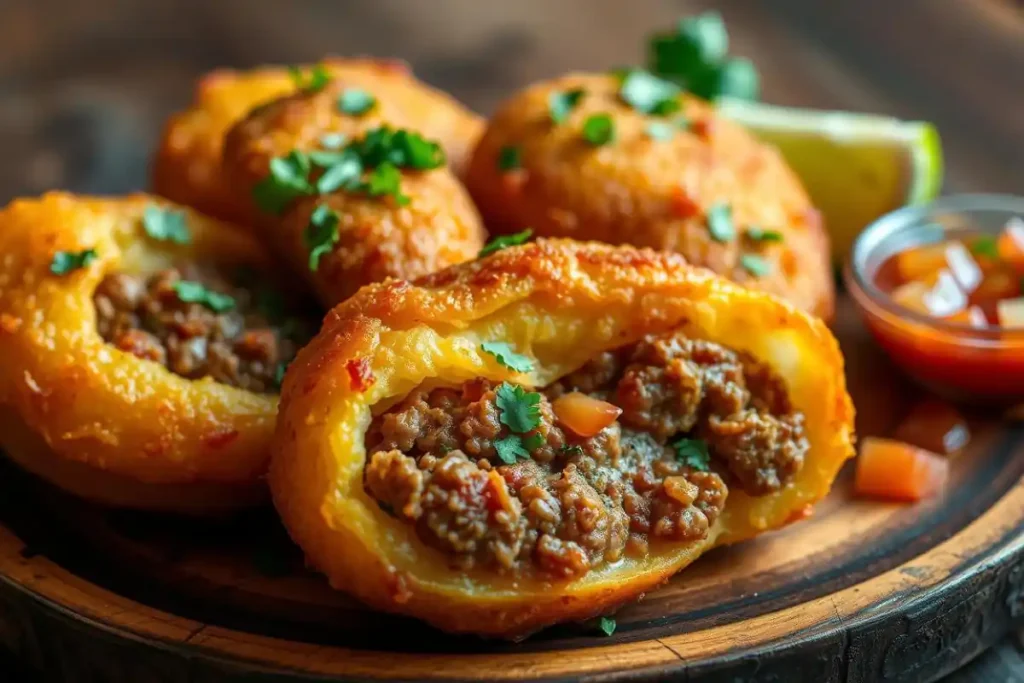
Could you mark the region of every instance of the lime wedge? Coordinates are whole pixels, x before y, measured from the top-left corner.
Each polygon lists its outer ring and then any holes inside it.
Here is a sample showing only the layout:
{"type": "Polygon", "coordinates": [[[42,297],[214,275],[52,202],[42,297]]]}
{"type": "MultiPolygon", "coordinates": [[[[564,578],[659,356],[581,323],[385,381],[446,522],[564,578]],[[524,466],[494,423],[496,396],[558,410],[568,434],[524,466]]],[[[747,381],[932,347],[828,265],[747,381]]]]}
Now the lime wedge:
{"type": "Polygon", "coordinates": [[[776,146],[803,181],[814,203],[822,212],[831,237],[833,258],[838,264],[845,261],[855,238],[863,228],[880,216],[902,206],[930,201],[939,193],[942,181],[942,150],[939,135],[931,124],[863,114],[787,108],[736,99],[723,99],[717,104],[726,116],[746,126],[760,138],[776,146]]]}

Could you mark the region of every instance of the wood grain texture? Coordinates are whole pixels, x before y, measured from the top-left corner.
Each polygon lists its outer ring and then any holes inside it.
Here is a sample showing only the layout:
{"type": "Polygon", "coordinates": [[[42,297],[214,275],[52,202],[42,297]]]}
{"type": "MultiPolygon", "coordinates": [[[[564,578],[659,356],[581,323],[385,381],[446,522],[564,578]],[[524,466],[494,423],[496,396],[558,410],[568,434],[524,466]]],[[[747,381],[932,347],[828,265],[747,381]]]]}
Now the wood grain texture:
{"type": "MultiPolygon", "coordinates": [[[[955,460],[951,486],[942,498],[911,507],[853,499],[848,470],[810,520],[750,542],[712,552],[658,590],[618,613],[618,630],[608,639],[593,624],[562,625],[515,645],[444,635],[412,620],[371,612],[306,571],[269,510],[215,524],[100,510],[38,485],[6,465],[0,476],[0,643],[69,683],[117,681],[181,683],[269,680],[305,683],[331,676],[346,680],[630,680],[657,678],[702,682],[866,683],[870,681],[931,681],[958,668],[1005,634],[1024,611],[1024,429],[975,415],[970,449],[955,460]]],[[[862,409],[857,427],[861,434],[888,434],[918,397],[868,342],[847,301],[836,324],[847,358],[851,392],[862,409]]]]}

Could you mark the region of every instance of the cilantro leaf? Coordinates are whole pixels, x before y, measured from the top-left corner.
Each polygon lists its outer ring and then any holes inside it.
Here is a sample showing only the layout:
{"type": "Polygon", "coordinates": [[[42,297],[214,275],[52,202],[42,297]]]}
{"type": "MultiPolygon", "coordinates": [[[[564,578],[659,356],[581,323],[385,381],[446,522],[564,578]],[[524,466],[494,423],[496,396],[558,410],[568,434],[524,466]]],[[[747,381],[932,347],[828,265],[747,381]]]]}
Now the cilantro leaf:
{"type": "Polygon", "coordinates": [[[479,252],[478,257],[483,257],[509,247],[525,244],[529,240],[533,233],[532,229],[529,228],[520,232],[496,237],[489,241],[479,252]]]}
{"type": "Polygon", "coordinates": [[[683,437],[679,439],[671,444],[676,453],[676,458],[678,462],[692,469],[700,471],[707,471],[709,467],[709,462],[710,456],[707,444],[704,440],[683,437]]]}
{"type": "Polygon", "coordinates": [[[316,184],[317,193],[323,194],[330,193],[340,189],[353,191],[359,188],[363,171],[362,165],[357,155],[346,151],[340,154],[336,162],[332,165],[321,175],[316,184]]]}
{"type": "Polygon", "coordinates": [[[504,342],[494,342],[488,341],[481,344],[481,350],[495,357],[499,364],[505,367],[521,373],[530,372],[533,368],[533,363],[529,357],[516,353],[508,343],[504,342]]]}
{"type": "Polygon", "coordinates": [[[521,150],[518,146],[507,145],[501,148],[498,158],[497,164],[499,169],[503,171],[509,171],[518,169],[522,167],[521,150]]]}
{"type": "Polygon", "coordinates": [[[535,431],[525,436],[523,442],[526,448],[531,451],[540,448],[545,442],[545,437],[540,433],[535,431]]]}
{"type": "Polygon", "coordinates": [[[719,66],[715,71],[714,90],[711,98],[731,97],[739,99],[752,100],[758,100],[760,89],[759,75],[756,68],[750,60],[742,58],[731,58],[719,66]]]}
{"type": "Polygon", "coordinates": [[[512,432],[518,434],[525,434],[536,428],[540,423],[540,408],[541,394],[534,392],[528,392],[521,386],[503,382],[496,391],[496,404],[499,410],[499,419],[501,423],[509,427],[512,432]]]}
{"type": "Polygon", "coordinates": [[[519,436],[514,433],[508,436],[494,441],[494,445],[498,456],[501,461],[509,465],[514,465],[518,459],[529,459],[530,455],[519,436]]]}
{"type": "Polygon", "coordinates": [[[317,64],[312,67],[308,75],[303,74],[302,69],[296,66],[289,67],[289,73],[294,83],[298,89],[310,93],[314,93],[323,89],[332,79],[325,66],[321,64],[317,64]]]}
{"type": "Polygon", "coordinates": [[[637,111],[644,114],[666,115],[677,111],[680,107],[678,100],[680,89],[676,84],[658,77],[646,71],[637,69],[630,72],[623,81],[619,90],[619,97],[637,111]]]}
{"type": "Polygon", "coordinates": [[[597,113],[589,116],[585,121],[583,127],[583,137],[590,144],[594,146],[602,146],[615,140],[615,125],[611,116],[605,113],[597,113]]]}
{"type": "Polygon", "coordinates": [[[186,303],[198,303],[216,313],[222,313],[235,308],[235,299],[228,295],[207,289],[202,283],[194,281],[180,280],[173,284],[173,289],[179,300],[186,303]]]}
{"type": "Polygon", "coordinates": [[[314,189],[309,180],[311,165],[309,157],[298,150],[294,150],[284,157],[275,157],[269,162],[269,175],[253,187],[253,199],[259,208],[268,213],[279,214],[297,197],[314,194],[314,189]]]}
{"type": "Polygon", "coordinates": [[[648,137],[654,140],[665,141],[672,139],[675,135],[677,129],[669,123],[658,121],[651,121],[645,128],[645,132],[648,137]]]}
{"type": "Polygon", "coordinates": [[[578,105],[585,94],[585,90],[581,88],[576,88],[565,91],[557,91],[550,94],[548,102],[550,118],[554,123],[559,124],[564,122],[570,114],[578,105]]]}
{"type": "Polygon", "coordinates": [[[309,252],[308,268],[313,272],[317,271],[322,257],[331,252],[339,237],[339,228],[340,217],[335,211],[325,204],[320,204],[312,212],[303,236],[305,244],[309,252]]]}
{"type": "Polygon", "coordinates": [[[780,242],[784,241],[784,237],[781,232],[774,230],[767,230],[763,229],[758,226],[749,226],[745,233],[746,237],[755,242],[780,242]]]}
{"type": "Polygon", "coordinates": [[[347,140],[347,136],[341,133],[326,133],[319,137],[319,142],[322,147],[329,150],[337,150],[344,146],[344,145],[347,140]]]}
{"type": "Polygon", "coordinates": [[[733,239],[735,235],[735,227],[733,222],[731,209],[729,205],[724,203],[717,203],[710,207],[707,214],[708,229],[713,239],[718,242],[727,242],[733,239]]]}
{"type": "Polygon", "coordinates": [[[186,224],[186,212],[167,209],[154,204],[146,207],[143,214],[143,227],[148,236],[159,241],[167,241],[177,244],[189,244],[191,240],[191,234],[186,224]]]}
{"type": "Polygon", "coordinates": [[[359,88],[346,88],[341,94],[338,99],[337,104],[338,109],[343,113],[357,116],[361,116],[367,113],[376,105],[377,99],[369,92],[359,88]]]}
{"type": "Polygon", "coordinates": [[[970,250],[973,254],[986,257],[995,260],[999,260],[999,255],[997,239],[991,236],[986,235],[976,238],[970,245],[970,250]]]}
{"type": "Polygon", "coordinates": [[[390,162],[384,162],[371,172],[365,187],[367,192],[371,197],[392,196],[399,206],[407,205],[411,199],[401,192],[401,185],[402,175],[398,168],[390,162]]]}
{"type": "Polygon", "coordinates": [[[611,617],[600,617],[600,629],[604,632],[606,636],[611,636],[615,632],[617,625],[616,620],[611,617]]]}
{"type": "Polygon", "coordinates": [[[398,166],[418,170],[429,170],[443,166],[447,159],[441,146],[436,142],[428,140],[418,133],[402,129],[395,132],[393,140],[393,145],[397,153],[397,158],[394,163],[398,166]]]}
{"type": "Polygon", "coordinates": [[[740,258],[740,264],[747,272],[756,277],[764,276],[770,273],[772,269],[770,263],[761,256],[754,254],[743,254],[740,258]]]}
{"type": "Polygon", "coordinates": [[[53,255],[49,268],[50,272],[56,275],[65,275],[75,270],[85,268],[98,257],[97,251],[93,248],[89,248],[78,252],[58,251],[53,255]]]}

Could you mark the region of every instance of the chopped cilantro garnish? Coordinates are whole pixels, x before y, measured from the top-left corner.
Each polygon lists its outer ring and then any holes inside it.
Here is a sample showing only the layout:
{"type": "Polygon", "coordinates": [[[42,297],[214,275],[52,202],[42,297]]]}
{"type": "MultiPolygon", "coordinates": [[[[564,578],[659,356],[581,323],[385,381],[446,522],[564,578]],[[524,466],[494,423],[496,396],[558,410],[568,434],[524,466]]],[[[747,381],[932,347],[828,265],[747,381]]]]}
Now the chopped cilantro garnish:
{"type": "Polygon", "coordinates": [[[186,215],[184,211],[178,211],[163,208],[157,205],[148,205],[144,211],[143,216],[143,226],[147,235],[155,240],[171,242],[177,244],[188,244],[191,240],[191,235],[186,223],[186,215]]]}
{"type": "Polygon", "coordinates": [[[494,440],[494,444],[498,457],[505,463],[510,465],[514,464],[519,459],[529,459],[530,453],[524,445],[519,435],[512,434],[503,438],[494,440]]]}
{"type": "Polygon", "coordinates": [[[740,262],[742,266],[747,272],[756,277],[765,276],[771,272],[771,265],[767,260],[760,256],[755,254],[745,254],[740,257],[740,262]]]}
{"type": "Polygon", "coordinates": [[[998,244],[996,238],[986,235],[977,238],[973,240],[970,246],[970,251],[976,255],[983,256],[995,260],[999,258],[998,244]]]}
{"type": "Polygon", "coordinates": [[[269,164],[269,175],[253,187],[253,198],[259,208],[268,213],[279,214],[295,199],[301,196],[313,194],[314,190],[309,179],[311,164],[309,157],[296,149],[284,157],[274,157],[269,164]]]}
{"type": "Polygon", "coordinates": [[[534,432],[524,437],[524,444],[528,450],[534,450],[540,448],[545,442],[544,436],[538,432],[534,432]]]}
{"type": "Polygon", "coordinates": [[[609,114],[603,113],[591,114],[585,121],[583,125],[583,138],[589,143],[594,146],[602,146],[615,140],[615,127],[613,119],[609,114]]]}
{"type": "Polygon", "coordinates": [[[566,91],[557,91],[552,93],[549,97],[549,112],[551,120],[557,124],[563,123],[568,117],[571,112],[580,102],[585,94],[585,90],[581,88],[577,88],[566,91]]]}
{"type": "Polygon", "coordinates": [[[516,353],[507,342],[489,341],[481,344],[481,350],[495,357],[499,364],[517,372],[523,373],[532,371],[533,367],[533,363],[529,357],[516,353]]]}
{"type": "Polygon", "coordinates": [[[509,171],[519,169],[522,164],[520,147],[509,145],[501,148],[498,158],[498,168],[503,171],[509,171]]]}
{"type": "Polygon", "coordinates": [[[64,275],[78,269],[84,268],[94,261],[98,257],[97,250],[90,248],[77,252],[57,251],[52,258],[49,269],[52,274],[59,275],[64,275]]]}
{"type": "Polygon", "coordinates": [[[499,419],[501,423],[509,427],[512,432],[518,434],[525,434],[536,428],[540,423],[540,408],[541,394],[534,392],[528,392],[521,386],[503,382],[496,391],[496,404],[499,410],[499,419]]]}
{"type": "Polygon", "coordinates": [[[704,440],[683,437],[679,439],[671,444],[676,453],[676,458],[678,462],[692,469],[700,471],[707,471],[709,466],[709,460],[710,456],[707,444],[704,440]]]}
{"type": "Polygon", "coordinates": [[[707,213],[707,221],[709,232],[714,240],[720,242],[727,242],[733,239],[735,235],[735,227],[733,221],[731,208],[728,204],[722,203],[718,203],[711,206],[707,213]]]}
{"type": "Polygon", "coordinates": [[[619,96],[634,109],[644,114],[667,115],[679,110],[680,106],[678,99],[681,90],[676,84],[658,77],[644,70],[633,70],[624,78],[619,91],[619,96]]]}
{"type": "Polygon", "coordinates": [[[365,166],[371,167],[389,162],[400,168],[407,168],[419,170],[427,170],[440,167],[445,164],[445,154],[438,143],[426,139],[418,133],[405,130],[394,130],[385,125],[367,132],[362,139],[354,142],[351,146],[359,155],[365,166]]]}
{"type": "Polygon", "coordinates": [[[645,128],[646,135],[652,139],[660,141],[666,141],[672,139],[676,133],[676,128],[669,123],[658,121],[651,121],[645,128]]]}
{"type": "Polygon", "coordinates": [[[745,232],[746,237],[755,242],[782,242],[785,238],[781,232],[774,230],[766,230],[756,226],[749,226],[745,232]]]}
{"type": "Polygon", "coordinates": [[[321,194],[331,193],[339,189],[354,191],[360,188],[363,168],[358,156],[348,149],[338,154],[333,164],[329,166],[317,181],[316,186],[317,192],[321,194]]]}
{"type": "Polygon", "coordinates": [[[193,281],[179,280],[173,284],[173,289],[179,300],[186,303],[197,303],[202,305],[214,312],[219,313],[225,312],[235,307],[235,301],[231,296],[207,289],[202,283],[193,281]]]}
{"type": "Polygon", "coordinates": [[[563,444],[559,449],[561,453],[567,456],[584,456],[584,451],[582,446],[574,444],[575,445],[563,444]]]}
{"type": "Polygon", "coordinates": [[[319,139],[320,145],[324,148],[330,150],[340,149],[347,142],[347,136],[341,133],[328,133],[323,135],[319,139]]]}
{"type": "Polygon", "coordinates": [[[604,632],[606,636],[611,636],[615,632],[617,625],[616,620],[611,617],[600,617],[600,629],[604,632]]]}
{"type": "Polygon", "coordinates": [[[360,116],[370,111],[376,104],[376,99],[372,94],[365,90],[358,88],[346,88],[339,97],[337,103],[338,109],[343,113],[358,116],[360,116]]]}
{"type": "Polygon", "coordinates": [[[483,257],[511,246],[517,246],[526,243],[533,234],[533,230],[529,228],[520,232],[496,237],[489,241],[481,250],[477,256],[483,257]]]}
{"type": "Polygon", "coordinates": [[[366,191],[372,197],[391,196],[399,206],[407,205],[411,199],[401,192],[401,185],[402,175],[396,166],[390,162],[384,162],[372,171],[366,184],[366,191]]]}
{"type": "Polygon", "coordinates": [[[320,91],[331,81],[331,77],[325,66],[321,64],[317,64],[311,68],[308,76],[303,74],[302,69],[296,66],[289,67],[289,72],[291,77],[297,88],[304,91],[312,93],[320,91]]]}
{"type": "Polygon", "coordinates": [[[756,68],[750,60],[742,58],[731,58],[718,67],[715,74],[715,97],[730,97],[748,100],[758,100],[760,88],[759,77],[756,68]]]}
{"type": "Polygon", "coordinates": [[[339,238],[338,226],[341,218],[335,211],[325,204],[320,204],[312,212],[304,234],[304,241],[309,253],[308,268],[313,272],[317,271],[321,258],[330,252],[339,238]]]}

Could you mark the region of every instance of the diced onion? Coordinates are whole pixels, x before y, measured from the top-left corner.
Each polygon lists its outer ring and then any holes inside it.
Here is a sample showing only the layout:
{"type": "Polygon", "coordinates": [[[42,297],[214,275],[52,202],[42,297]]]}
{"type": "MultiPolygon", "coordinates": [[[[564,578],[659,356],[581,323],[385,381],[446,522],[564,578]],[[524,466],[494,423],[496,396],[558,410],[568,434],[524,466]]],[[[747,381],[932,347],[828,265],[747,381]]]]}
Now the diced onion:
{"type": "Polygon", "coordinates": [[[978,286],[982,279],[982,271],[977,262],[962,242],[954,241],[947,244],[945,254],[949,270],[962,290],[969,294],[978,286]]]}
{"type": "Polygon", "coordinates": [[[1012,299],[1004,299],[997,302],[997,314],[1000,325],[1004,327],[1017,328],[1024,327],[1024,296],[1012,299]]]}
{"type": "Polygon", "coordinates": [[[930,314],[940,317],[950,316],[964,309],[967,305],[967,296],[961,289],[957,281],[949,271],[943,270],[938,274],[935,284],[923,297],[924,304],[930,314]]]}

